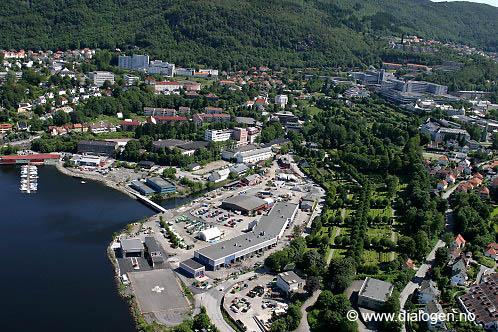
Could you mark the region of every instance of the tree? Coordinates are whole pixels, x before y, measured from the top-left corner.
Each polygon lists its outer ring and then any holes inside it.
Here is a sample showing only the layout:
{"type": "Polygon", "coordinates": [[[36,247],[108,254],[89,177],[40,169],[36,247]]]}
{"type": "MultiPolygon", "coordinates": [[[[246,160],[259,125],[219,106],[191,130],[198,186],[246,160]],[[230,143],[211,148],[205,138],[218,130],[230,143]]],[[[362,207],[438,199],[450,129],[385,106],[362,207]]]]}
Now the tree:
{"type": "Polygon", "coordinates": [[[328,275],[328,280],[332,289],[336,292],[341,292],[345,290],[351,283],[356,273],[356,262],[350,257],[340,259],[342,258],[332,260],[329,266],[328,275]]]}
{"type": "Polygon", "coordinates": [[[438,248],[435,253],[435,266],[442,267],[446,266],[449,261],[449,255],[450,253],[448,248],[446,247],[441,247],[443,248],[438,248]]]}
{"type": "Polygon", "coordinates": [[[308,318],[310,325],[312,331],[337,331],[352,332],[357,331],[357,323],[353,321],[349,321],[347,318],[347,312],[352,309],[351,305],[347,297],[343,294],[334,295],[331,291],[326,290],[321,293],[313,307],[313,310],[308,314],[308,318]]]}
{"type": "Polygon", "coordinates": [[[396,194],[399,183],[399,178],[393,175],[390,175],[386,177],[386,187],[389,197],[393,198],[395,194],[396,194]]]}
{"type": "Polygon", "coordinates": [[[427,253],[428,253],[430,248],[429,245],[429,239],[426,232],[424,231],[420,231],[415,234],[414,238],[415,244],[415,254],[418,259],[423,259],[427,253]]]}
{"type": "Polygon", "coordinates": [[[174,180],[176,177],[176,169],[171,167],[167,168],[166,167],[163,171],[163,177],[174,180]]]}
{"type": "Polygon", "coordinates": [[[402,236],[398,241],[399,252],[404,254],[408,257],[414,257],[416,245],[414,240],[410,237],[402,236]]]}
{"type": "Polygon", "coordinates": [[[205,307],[201,307],[201,312],[195,316],[194,315],[193,324],[193,329],[196,330],[202,330],[206,329],[207,330],[211,330],[213,326],[206,311],[205,307]]]}
{"type": "Polygon", "coordinates": [[[303,262],[302,266],[303,265],[305,272],[309,275],[318,276],[322,274],[325,268],[325,261],[323,256],[316,250],[308,250],[304,255],[303,262]]]}
{"type": "MultiPolygon", "coordinates": [[[[400,310],[399,292],[395,290],[384,304],[382,310],[383,312],[388,313],[392,313],[397,314],[400,310]]],[[[402,322],[395,319],[391,321],[386,320],[382,320],[379,324],[380,324],[380,330],[388,332],[399,332],[402,327],[402,322]]]]}
{"type": "Polygon", "coordinates": [[[65,112],[61,110],[59,110],[55,112],[53,116],[53,121],[55,125],[60,126],[64,125],[65,124],[70,123],[71,120],[70,115],[65,112]]]}
{"type": "Polygon", "coordinates": [[[319,289],[320,285],[320,278],[316,276],[308,276],[306,280],[305,289],[311,297],[312,294],[319,289]]]}

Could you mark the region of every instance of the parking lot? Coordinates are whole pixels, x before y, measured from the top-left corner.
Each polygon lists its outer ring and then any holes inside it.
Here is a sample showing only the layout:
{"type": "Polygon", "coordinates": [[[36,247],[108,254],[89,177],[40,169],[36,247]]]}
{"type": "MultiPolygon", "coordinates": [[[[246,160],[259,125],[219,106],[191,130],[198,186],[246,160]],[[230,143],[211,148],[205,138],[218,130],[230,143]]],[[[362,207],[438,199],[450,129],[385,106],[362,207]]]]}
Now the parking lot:
{"type": "Polygon", "coordinates": [[[190,304],[187,299],[183,294],[180,284],[172,270],[168,269],[137,272],[132,272],[128,274],[140,311],[149,321],[155,320],[168,326],[176,325],[180,323],[189,316],[190,309],[190,304]]]}
{"type": "Polygon", "coordinates": [[[245,282],[238,283],[228,290],[224,298],[223,306],[226,311],[234,320],[239,322],[246,326],[248,332],[254,331],[261,332],[261,326],[269,326],[268,322],[273,315],[283,315],[287,312],[288,305],[279,292],[275,288],[273,279],[275,278],[270,275],[260,275],[255,278],[251,278],[245,282]]]}

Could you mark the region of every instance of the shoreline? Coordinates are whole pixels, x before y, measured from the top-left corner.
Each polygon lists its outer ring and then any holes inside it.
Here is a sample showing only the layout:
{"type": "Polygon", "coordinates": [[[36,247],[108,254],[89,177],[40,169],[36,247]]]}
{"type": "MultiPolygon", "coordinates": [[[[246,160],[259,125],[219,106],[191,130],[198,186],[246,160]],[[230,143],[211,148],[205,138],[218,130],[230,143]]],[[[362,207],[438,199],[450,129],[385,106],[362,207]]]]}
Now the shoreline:
{"type": "Polygon", "coordinates": [[[98,175],[89,174],[73,170],[69,168],[64,167],[60,161],[55,164],[56,169],[61,173],[65,175],[81,179],[88,180],[96,181],[101,183],[128,196],[136,201],[136,197],[130,193],[127,189],[121,186],[98,175]]]}
{"type": "MultiPolygon", "coordinates": [[[[106,251],[106,255],[111,264],[113,270],[115,285],[115,290],[120,298],[128,305],[128,312],[132,319],[138,331],[145,320],[138,310],[138,305],[132,291],[125,287],[123,287],[120,270],[114,251],[112,248],[112,244],[115,240],[115,236],[113,235],[111,240],[107,246],[106,251]]],[[[137,197],[121,186],[98,175],[83,173],[64,166],[62,162],[57,162],[54,166],[62,174],[80,179],[82,179],[99,182],[110,188],[118,191],[126,195],[132,199],[138,201],[137,197]]],[[[114,234],[118,236],[126,232],[126,228],[121,229],[114,234]]],[[[130,220],[125,227],[136,222],[130,220]]],[[[148,219],[156,215],[146,218],[148,219]]]]}

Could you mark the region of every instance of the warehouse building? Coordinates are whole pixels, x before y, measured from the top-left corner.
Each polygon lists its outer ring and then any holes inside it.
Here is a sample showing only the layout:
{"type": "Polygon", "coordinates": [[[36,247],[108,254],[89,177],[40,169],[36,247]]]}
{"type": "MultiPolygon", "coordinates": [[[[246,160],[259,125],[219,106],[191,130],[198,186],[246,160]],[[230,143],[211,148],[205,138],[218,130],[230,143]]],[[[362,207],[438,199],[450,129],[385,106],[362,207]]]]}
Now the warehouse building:
{"type": "Polygon", "coordinates": [[[155,191],[144,183],[138,180],[133,180],[130,185],[132,188],[133,189],[137,191],[141,194],[146,196],[149,195],[153,194],[155,191]]]}
{"type": "Polygon", "coordinates": [[[222,242],[217,243],[195,251],[193,259],[202,264],[209,270],[217,270],[223,267],[228,266],[236,262],[268,249],[274,246],[282,236],[286,228],[292,224],[298,211],[298,204],[283,202],[277,202],[267,216],[262,217],[250,232],[238,236],[222,242]]]}
{"type": "Polygon", "coordinates": [[[228,198],[221,203],[221,208],[228,210],[235,211],[239,211],[247,215],[254,215],[255,213],[264,209],[267,207],[266,201],[262,199],[255,196],[244,195],[238,195],[228,198]]]}
{"type": "Polygon", "coordinates": [[[150,237],[145,237],[144,242],[146,250],[147,255],[150,260],[152,267],[163,264],[164,260],[159,245],[154,237],[148,236],[150,237]]]}
{"type": "Polygon", "coordinates": [[[176,192],[176,185],[168,181],[167,181],[160,177],[154,177],[150,178],[146,178],[146,184],[156,192],[159,193],[172,193],[176,192]]]}
{"type": "Polygon", "coordinates": [[[183,271],[188,277],[195,278],[200,278],[204,277],[205,271],[205,266],[201,264],[192,259],[189,259],[182,262],[181,261],[179,266],[181,271],[183,271]]]}
{"type": "Polygon", "coordinates": [[[143,257],[144,250],[144,246],[139,238],[129,238],[127,239],[121,239],[120,241],[122,253],[123,257],[143,257]]]}

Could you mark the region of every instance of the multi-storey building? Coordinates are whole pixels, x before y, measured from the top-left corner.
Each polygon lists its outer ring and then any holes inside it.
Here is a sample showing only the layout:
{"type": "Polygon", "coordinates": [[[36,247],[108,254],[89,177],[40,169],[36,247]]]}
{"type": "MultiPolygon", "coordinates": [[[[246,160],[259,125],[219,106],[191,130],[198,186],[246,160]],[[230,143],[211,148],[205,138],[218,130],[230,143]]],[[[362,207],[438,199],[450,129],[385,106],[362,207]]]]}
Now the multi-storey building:
{"type": "Polygon", "coordinates": [[[92,82],[92,84],[99,87],[103,86],[105,81],[109,81],[112,84],[114,84],[115,80],[114,74],[110,72],[104,71],[95,71],[89,73],[89,78],[92,82]]]}

